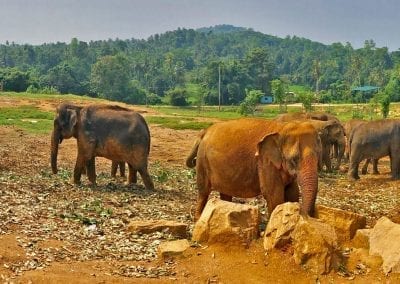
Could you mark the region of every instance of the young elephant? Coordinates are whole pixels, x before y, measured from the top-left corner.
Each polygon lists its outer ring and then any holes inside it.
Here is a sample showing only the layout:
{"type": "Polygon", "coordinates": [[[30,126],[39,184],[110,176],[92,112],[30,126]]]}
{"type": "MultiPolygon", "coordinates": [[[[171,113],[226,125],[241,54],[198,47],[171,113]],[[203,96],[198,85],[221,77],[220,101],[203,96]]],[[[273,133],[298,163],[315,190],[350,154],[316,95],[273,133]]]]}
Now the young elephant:
{"type": "Polygon", "coordinates": [[[314,127],[308,122],[298,122],[282,123],[258,119],[240,119],[215,124],[202,131],[186,161],[188,168],[196,165],[198,196],[195,219],[199,219],[211,191],[219,191],[222,200],[231,200],[233,196],[244,198],[250,198],[261,194],[266,198],[269,214],[278,205],[288,201],[299,202],[299,185],[302,190],[302,195],[301,214],[313,215],[318,186],[318,177],[317,168],[320,145],[318,135],[314,127]]]}
{"type": "Polygon", "coordinates": [[[351,132],[349,141],[350,149],[350,162],[348,174],[350,179],[359,179],[358,170],[359,165],[362,160],[370,158],[373,159],[377,159],[389,155],[390,157],[392,179],[400,179],[400,120],[392,119],[386,119],[388,120],[369,121],[360,125],[351,132]]]}
{"type": "Polygon", "coordinates": [[[96,156],[104,157],[113,161],[124,162],[128,163],[129,171],[127,183],[132,183],[136,182],[136,170],[140,173],[146,189],[153,190],[154,186],[147,169],[148,163],[148,157],[150,149],[150,132],[145,120],[139,113],[128,109],[117,106],[103,105],[92,105],[84,107],[80,107],[72,104],[60,104],[57,109],[51,141],[51,164],[53,173],[57,173],[57,163],[58,145],[63,139],[67,139],[73,137],[77,139],[78,150],[78,154],[74,170],[74,175],[73,180],[76,184],[80,183],[81,175],[86,166],[89,181],[94,184],[96,183],[95,163],[94,161],[96,156]]]}

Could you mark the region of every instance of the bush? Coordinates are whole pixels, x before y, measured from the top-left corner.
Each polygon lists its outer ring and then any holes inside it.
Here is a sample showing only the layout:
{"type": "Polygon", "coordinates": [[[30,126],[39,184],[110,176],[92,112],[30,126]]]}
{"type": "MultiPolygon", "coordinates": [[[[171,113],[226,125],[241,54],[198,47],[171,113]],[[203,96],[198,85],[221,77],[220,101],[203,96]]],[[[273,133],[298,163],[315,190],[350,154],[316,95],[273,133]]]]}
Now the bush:
{"type": "Polygon", "coordinates": [[[263,94],[260,90],[255,90],[247,91],[246,89],[246,96],[242,103],[240,105],[239,109],[239,113],[246,116],[250,114],[253,115],[256,109],[256,107],[260,100],[263,94]]]}
{"type": "Polygon", "coordinates": [[[187,98],[187,91],[183,88],[174,88],[176,89],[169,90],[167,93],[167,95],[169,103],[173,106],[186,106],[188,105],[187,98]]]}

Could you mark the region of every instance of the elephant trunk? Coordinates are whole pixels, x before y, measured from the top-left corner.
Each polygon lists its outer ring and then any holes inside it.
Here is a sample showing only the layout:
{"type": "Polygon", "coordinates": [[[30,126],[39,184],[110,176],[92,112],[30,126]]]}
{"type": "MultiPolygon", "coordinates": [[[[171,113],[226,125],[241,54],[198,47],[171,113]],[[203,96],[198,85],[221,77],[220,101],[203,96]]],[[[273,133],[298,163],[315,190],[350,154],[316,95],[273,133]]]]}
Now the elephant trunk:
{"type": "Polygon", "coordinates": [[[55,123],[51,138],[51,166],[53,174],[55,174],[58,172],[57,165],[58,145],[62,141],[61,134],[59,129],[56,125],[56,123],[55,123]]]}
{"type": "Polygon", "coordinates": [[[300,211],[301,215],[306,215],[313,216],[314,214],[315,201],[316,199],[318,188],[318,158],[310,156],[302,161],[300,169],[298,176],[298,183],[301,189],[301,193],[302,201],[300,211]]]}

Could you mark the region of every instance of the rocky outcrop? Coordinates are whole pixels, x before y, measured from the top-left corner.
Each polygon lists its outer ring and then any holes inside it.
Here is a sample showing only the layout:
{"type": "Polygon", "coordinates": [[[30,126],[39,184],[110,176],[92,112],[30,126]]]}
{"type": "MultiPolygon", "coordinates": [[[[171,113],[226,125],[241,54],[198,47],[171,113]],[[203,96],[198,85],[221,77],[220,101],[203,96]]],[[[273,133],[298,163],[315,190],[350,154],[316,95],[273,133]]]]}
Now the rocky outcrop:
{"type": "Polygon", "coordinates": [[[324,274],[329,273],[332,267],[336,264],[337,258],[337,248],[338,250],[337,237],[334,228],[328,224],[324,223],[318,219],[301,217],[292,234],[294,251],[294,259],[296,263],[313,272],[319,274],[324,274]]]}
{"type": "Polygon", "coordinates": [[[179,240],[163,242],[160,244],[158,249],[159,251],[159,255],[163,258],[173,257],[181,255],[190,247],[190,244],[188,240],[184,239],[183,240],[179,240]]]}
{"type": "Polygon", "coordinates": [[[315,218],[319,219],[324,222],[334,227],[339,240],[342,241],[347,241],[353,238],[357,230],[365,228],[366,224],[366,217],[355,213],[335,208],[328,207],[320,205],[316,206],[315,218]]]}
{"type": "Polygon", "coordinates": [[[258,237],[259,211],[256,206],[247,205],[224,201],[216,198],[214,198],[209,200],[194,228],[193,233],[192,240],[197,242],[218,243],[238,243],[248,245],[254,239],[258,237]]]}
{"type": "Polygon", "coordinates": [[[393,223],[391,220],[386,217],[383,217],[378,220],[376,224],[371,230],[369,236],[370,251],[368,252],[372,255],[377,255],[381,256],[383,260],[382,268],[385,274],[391,272],[396,273],[400,273],[400,224],[393,223]]]}
{"type": "Polygon", "coordinates": [[[307,269],[315,273],[322,274],[328,273],[333,266],[336,259],[337,243],[337,238],[335,230],[332,226],[314,218],[300,216],[299,211],[299,203],[289,203],[289,202],[277,206],[272,213],[264,235],[264,248],[267,250],[284,247],[288,245],[292,245],[294,253],[295,262],[307,269]]]}
{"type": "Polygon", "coordinates": [[[369,249],[370,245],[369,244],[369,238],[371,230],[372,229],[361,229],[357,230],[355,235],[353,239],[352,238],[352,243],[355,248],[362,248],[369,249]]]}
{"type": "Polygon", "coordinates": [[[148,234],[156,232],[166,232],[171,234],[176,237],[185,238],[187,237],[187,225],[183,223],[173,221],[161,220],[151,220],[147,221],[131,221],[128,226],[128,230],[136,234],[148,234]]]}
{"type": "Polygon", "coordinates": [[[280,248],[292,242],[292,233],[300,218],[299,211],[299,203],[293,203],[286,203],[282,205],[277,206],[275,210],[272,213],[265,231],[264,236],[264,249],[268,251],[274,248],[280,248]]]}

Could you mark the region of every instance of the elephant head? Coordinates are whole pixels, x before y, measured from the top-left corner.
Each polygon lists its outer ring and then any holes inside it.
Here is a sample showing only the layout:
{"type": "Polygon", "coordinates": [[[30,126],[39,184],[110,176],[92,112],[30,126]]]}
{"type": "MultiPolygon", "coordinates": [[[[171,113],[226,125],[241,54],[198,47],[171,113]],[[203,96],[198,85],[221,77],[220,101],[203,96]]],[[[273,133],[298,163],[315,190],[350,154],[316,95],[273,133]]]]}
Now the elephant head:
{"type": "Polygon", "coordinates": [[[52,171],[55,175],[58,172],[57,165],[58,145],[62,142],[63,139],[67,139],[72,137],[76,137],[77,129],[79,118],[80,107],[70,104],[62,104],[57,108],[56,112],[56,116],[54,120],[54,124],[52,133],[51,138],[51,163],[52,171]]]}
{"type": "Polygon", "coordinates": [[[318,189],[318,161],[321,149],[320,141],[317,133],[314,127],[306,122],[301,123],[289,123],[280,131],[265,136],[257,145],[258,149],[256,156],[258,156],[258,167],[261,190],[265,187],[268,192],[265,196],[272,196],[268,208],[272,207],[272,210],[278,204],[289,201],[298,201],[299,197],[299,186],[301,189],[301,195],[302,199],[301,210],[301,214],[313,216],[315,201],[318,189]],[[279,187],[281,188],[282,192],[280,192],[279,187]]]}

